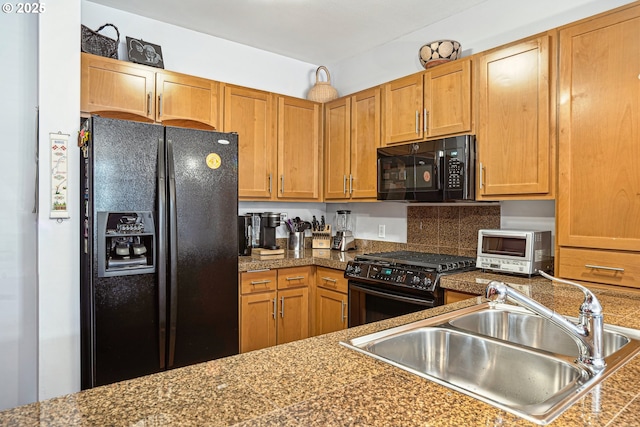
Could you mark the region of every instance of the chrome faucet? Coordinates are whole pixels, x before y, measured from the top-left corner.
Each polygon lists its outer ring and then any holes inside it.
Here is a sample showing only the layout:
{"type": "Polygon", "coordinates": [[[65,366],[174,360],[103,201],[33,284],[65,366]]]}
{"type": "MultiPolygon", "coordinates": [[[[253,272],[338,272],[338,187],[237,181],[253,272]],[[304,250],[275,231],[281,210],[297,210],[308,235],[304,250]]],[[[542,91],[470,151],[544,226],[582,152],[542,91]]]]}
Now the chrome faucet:
{"type": "Polygon", "coordinates": [[[504,303],[507,299],[534,312],[544,318],[549,320],[571,336],[577,342],[579,349],[578,362],[594,373],[601,371],[606,365],[603,353],[603,318],[602,307],[599,301],[593,293],[585,287],[576,283],[556,278],[540,271],[542,276],[553,281],[578,287],[583,292],[585,297],[579,309],[578,323],[574,324],[563,316],[515,290],[501,282],[491,280],[485,291],[485,298],[498,303],[504,303]]]}

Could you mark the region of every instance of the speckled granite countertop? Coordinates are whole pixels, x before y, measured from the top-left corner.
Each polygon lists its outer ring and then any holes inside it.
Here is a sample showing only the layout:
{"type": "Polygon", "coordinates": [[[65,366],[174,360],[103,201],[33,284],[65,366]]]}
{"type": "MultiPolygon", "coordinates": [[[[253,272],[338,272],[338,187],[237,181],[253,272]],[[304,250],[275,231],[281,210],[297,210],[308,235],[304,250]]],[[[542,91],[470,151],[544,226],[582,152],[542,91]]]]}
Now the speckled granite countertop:
{"type": "Polygon", "coordinates": [[[363,251],[353,251],[343,252],[326,249],[312,249],[308,248],[301,252],[295,252],[286,250],[283,256],[266,259],[261,259],[255,256],[245,256],[239,257],[239,271],[242,272],[254,270],[280,268],[309,265],[313,265],[331,268],[335,269],[344,270],[348,261],[352,260],[358,255],[364,253],[363,251]]]}
{"type": "MultiPolygon", "coordinates": [[[[0,412],[1,426],[245,426],[419,426],[534,425],[522,419],[469,397],[341,346],[339,342],[380,330],[476,304],[479,296],[464,301],[404,316],[291,343],[93,389],[0,412]]],[[[572,406],[551,425],[560,426],[637,426],[640,409],[640,357],[636,357],[602,383],[597,397],[588,394],[572,406]]],[[[581,294],[563,285],[553,285],[542,279],[517,278],[488,274],[477,271],[444,277],[443,286],[473,293],[483,288],[481,281],[495,278],[527,286],[534,297],[560,312],[573,315],[581,301],[581,294]]],[[[619,292],[600,293],[607,322],[640,329],[640,297],[619,292]]]]}

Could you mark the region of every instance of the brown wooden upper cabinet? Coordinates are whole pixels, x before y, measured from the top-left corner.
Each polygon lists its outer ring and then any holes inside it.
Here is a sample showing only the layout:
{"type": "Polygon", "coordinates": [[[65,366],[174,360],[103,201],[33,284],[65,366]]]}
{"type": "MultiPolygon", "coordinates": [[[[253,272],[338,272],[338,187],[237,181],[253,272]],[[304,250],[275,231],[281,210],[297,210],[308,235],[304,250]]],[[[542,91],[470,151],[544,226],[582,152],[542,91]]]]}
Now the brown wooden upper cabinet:
{"type": "Polygon", "coordinates": [[[81,53],[81,111],[85,113],[100,113],[102,116],[151,122],[161,122],[169,125],[209,129],[220,129],[219,115],[221,98],[219,92],[219,82],[167,71],[159,71],[151,67],[94,55],[81,53]]]}
{"type": "Polygon", "coordinates": [[[476,62],[477,66],[477,111],[478,200],[553,198],[554,194],[553,178],[555,171],[555,127],[554,123],[555,87],[552,70],[555,65],[554,32],[527,39],[480,54],[476,62]]]}
{"type": "Polygon", "coordinates": [[[559,262],[560,274],[574,279],[616,284],[640,288],[640,193],[640,32],[640,6],[636,4],[564,28],[559,33],[560,46],[559,65],[559,167],[557,211],[557,236],[560,247],[559,262]],[[563,247],[591,248],[603,251],[572,250],[563,247]]]}
{"type": "Polygon", "coordinates": [[[434,67],[426,72],[418,73],[383,84],[383,105],[382,142],[385,145],[435,138],[472,131],[471,98],[471,58],[467,57],[434,67]]]}
{"type": "Polygon", "coordinates": [[[136,64],[84,53],[81,53],[81,112],[92,113],[110,112],[113,118],[127,118],[151,122],[155,121],[155,72],[148,67],[136,64]]]}
{"type": "Polygon", "coordinates": [[[324,133],[325,141],[324,196],[325,200],[375,200],[377,192],[377,165],[376,150],[380,145],[381,96],[379,86],[325,104],[324,133]]]}
{"type": "Polygon", "coordinates": [[[156,72],[156,94],[157,100],[156,121],[179,126],[188,126],[188,122],[196,122],[205,124],[214,129],[221,130],[221,123],[219,119],[220,104],[221,98],[219,82],[168,71],[156,72]]]}
{"type": "Polygon", "coordinates": [[[263,91],[225,84],[224,91],[224,132],[237,132],[239,137],[238,157],[239,161],[238,191],[240,200],[268,200],[275,199],[276,192],[275,181],[277,177],[276,164],[276,143],[275,98],[273,94],[263,91]]]}
{"type": "Polygon", "coordinates": [[[321,104],[302,99],[278,95],[277,100],[278,105],[277,116],[277,168],[278,172],[277,185],[277,199],[282,200],[316,201],[321,199],[322,166],[321,121],[321,104]]]}

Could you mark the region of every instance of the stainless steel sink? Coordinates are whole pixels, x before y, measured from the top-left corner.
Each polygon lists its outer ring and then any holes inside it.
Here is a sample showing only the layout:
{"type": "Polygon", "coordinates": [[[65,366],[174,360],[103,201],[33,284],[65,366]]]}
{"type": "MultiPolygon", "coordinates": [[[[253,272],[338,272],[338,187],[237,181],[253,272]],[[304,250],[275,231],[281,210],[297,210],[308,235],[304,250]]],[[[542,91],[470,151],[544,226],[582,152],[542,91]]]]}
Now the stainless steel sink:
{"type": "Polygon", "coordinates": [[[597,374],[576,363],[577,347],[573,340],[561,330],[555,330],[543,319],[519,307],[502,304],[496,305],[483,304],[360,337],[340,344],[473,397],[538,424],[548,424],[601,381],[625,363],[640,350],[640,331],[606,325],[606,368],[597,374]]]}
{"type": "MultiPolygon", "coordinates": [[[[578,345],[573,338],[561,329],[549,321],[524,309],[513,306],[507,310],[499,308],[479,311],[458,317],[448,323],[455,327],[466,331],[496,338],[513,343],[529,346],[534,348],[568,356],[575,357],[578,353],[578,345]]],[[[629,337],[610,330],[605,330],[603,336],[603,351],[605,357],[614,353],[629,342],[629,337]]]]}

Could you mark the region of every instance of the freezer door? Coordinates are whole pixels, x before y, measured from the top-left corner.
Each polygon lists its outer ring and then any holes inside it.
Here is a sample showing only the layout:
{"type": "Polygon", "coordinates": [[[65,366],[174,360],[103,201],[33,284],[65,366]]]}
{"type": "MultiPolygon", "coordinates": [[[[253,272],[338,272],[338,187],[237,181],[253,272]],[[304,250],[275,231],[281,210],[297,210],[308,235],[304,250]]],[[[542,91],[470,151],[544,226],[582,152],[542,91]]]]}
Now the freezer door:
{"type": "Polygon", "coordinates": [[[97,257],[104,254],[104,248],[98,248],[97,212],[113,211],[122,212],[156,211],[158,146],[164,135],[164,128],[156,125],[94,117],[92,121],[90,154],[89,196],[92,202],[91,223],[91,252],[85,256],[92,275],[81,283],[82,347],[82,389],[153,373],[160,370],[159,312],[158,307],[159,296],[156,274],[141,274],[110,277],[98,277],[97,257]]]}
{"type": "Polygon", "coordinates": [[[168,367],[178,367],[238,353],[238,269],[237,252],[238,248],[237,221],[237,135],[188,129],[167,127],[166,132],[169,196],[175,191],[174,209],[170,199],[169,218],[170,241],[169,247],[174,249],[168,275],[175,278],[170,286],[169,323],[169,348],[168,367]]]}

